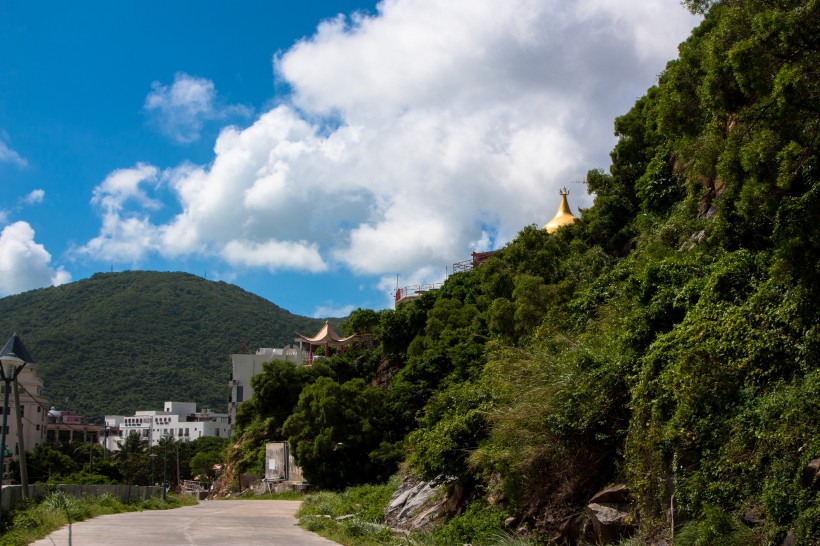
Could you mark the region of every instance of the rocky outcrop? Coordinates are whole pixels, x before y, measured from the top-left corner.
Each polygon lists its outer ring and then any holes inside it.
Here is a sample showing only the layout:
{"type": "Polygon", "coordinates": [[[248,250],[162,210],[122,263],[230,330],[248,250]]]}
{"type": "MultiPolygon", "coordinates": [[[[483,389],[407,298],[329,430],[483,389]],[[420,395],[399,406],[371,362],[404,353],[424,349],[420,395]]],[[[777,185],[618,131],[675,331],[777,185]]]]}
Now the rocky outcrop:
{"type": "Polygon", "coordinates": [[[637,523],[633,514],[634,510],[631,500],[629,491],[626,485],[619,484],[603,489],[591,498],[586,508],[586,513],[590,520],[594,531],[596,544],[602,545],[615,543],[625,537],[632,535],[637,529],[637,523]]]}
{"type": "Polygon", "coordinates": [[[804,486],[814,491],[820,491],[820,458],[816,458],[807,463],[803,470],[802,481],[804,486]]]}
{"type": "Polygon", "coordinates": [[[448,485],[448,480],[441,478],[425,482],[418,481],[409,475],[394,493],[385,511],[385,522],[393,528],[407,530],[424,529],[447,512],[447,497],[443,489],[448,485]]]}

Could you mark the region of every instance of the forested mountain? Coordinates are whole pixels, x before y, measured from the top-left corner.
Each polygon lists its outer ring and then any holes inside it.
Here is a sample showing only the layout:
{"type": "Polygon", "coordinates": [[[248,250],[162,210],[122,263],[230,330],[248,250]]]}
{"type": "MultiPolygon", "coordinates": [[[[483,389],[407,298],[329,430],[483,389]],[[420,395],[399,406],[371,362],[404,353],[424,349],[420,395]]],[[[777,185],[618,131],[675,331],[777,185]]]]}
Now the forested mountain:
{"type": "Polygon", "coordinates": [[[595,203],[576,223],[551,235],[533,225],[477,269],[452,275],[440,290],[388,311],[354,311],[349,330],[373,332],[374,349],[363,345],[296,377],[276,364],[257,380],[263,388],[245,409],[239,423],[243,449],[231,455],[238,468],[259,465],[258,451],[266,438],[287,436],[309,481],[336,489],[391,474],[399,461],[420,478],[450,477],[459,493],[449,505],[462,522],[444,543],[484,543],[474,521],[511,521],[544,540],[557,535],[572,543],[569,532],[594,492],[617,481],[628,485],[633,503],[625,527],[636,527],[642,542],[688,544],[742,544],[819,543],[820,529],[817,465],[820,460],[820,41],[820,1],[728,0],[685,2],[706,15],[652,88],[615,122],[617,141],[608,171],[590,170],[586,181],[595,203]],[[301,387],[301,396],[271,397],[287,385],[301,387]]]}
{"type": "Polygon", "coordinates": [[[38,364],[38,375],[44,380],[46,395],[54,406],[76,411],[85,418],[99,420],[105,414],[128,414],[139,409],[159,409],[165,400],[190,401],[214,411],[226,411],[231,353],[240,352],[243,337],[251,351],[259,347],[281,347],[293,342],[295,331],[311,333],[319,330],[324,321],[294,315],[266,300],[227,283],[209,281],[190,274],[140,271],[96,274],[92,278],[60,286],[41,289],[0,299],[0,331],[9,336],[16,331],[38,364]]]}

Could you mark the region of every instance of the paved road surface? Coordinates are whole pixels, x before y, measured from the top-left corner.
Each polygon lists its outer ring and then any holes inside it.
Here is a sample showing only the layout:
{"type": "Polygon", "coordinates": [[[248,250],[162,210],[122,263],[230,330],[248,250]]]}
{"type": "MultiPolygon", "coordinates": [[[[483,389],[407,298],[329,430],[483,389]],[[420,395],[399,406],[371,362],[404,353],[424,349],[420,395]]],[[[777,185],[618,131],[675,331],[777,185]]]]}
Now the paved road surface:
{"type": "MultiPolygon", "coordinates": [[[[190,545],[203,546],[218,545],[247,546],[251,545],[282,546],[327,546],[335,543],[298,527],[294,515],[299,507],[300,501],[238,500],[225,501],[203,501],[198,505],[169,510],[159,510],[108,515],[73,524],[72,529],[72,546],[175,546],[190,545]]],[[[38,546],[63,546],[68,544],[68,526],[32,544],[38,546]]]]}

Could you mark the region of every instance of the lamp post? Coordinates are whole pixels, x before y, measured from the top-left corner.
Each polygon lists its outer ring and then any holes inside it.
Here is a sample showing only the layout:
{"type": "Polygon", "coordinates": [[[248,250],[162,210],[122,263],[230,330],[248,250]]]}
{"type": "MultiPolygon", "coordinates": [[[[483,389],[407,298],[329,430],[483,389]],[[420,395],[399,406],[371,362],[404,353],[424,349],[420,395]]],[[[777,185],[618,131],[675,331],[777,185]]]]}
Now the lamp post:
{"type": "Polygon", "coordinates": [[[167,484],[168,486],[167,477],[167,452],[168,444],[171,440],[171,436],[164,432],[163,437],[165,441],[164,444],[164,450],[163,473],[163,501],[167,501],[167,484]]]}
{"type": "Polygon", "coordinates": [[[154,473],[155,465],[155,460],[158,454],[154,453],[150,453],[149,456],[151,460],[151,481],[150,485],[154,486],[155,482],[155,471],[154,473]]]}
{"type": "MultiPolygon", "coordinates": [[[[12,352],[4,352],[0,358],[0,377],[4,384],[4,390],[2,428],[0,428],[0,461],[2,461],[0,475],[0,512],[2,512],[2,484],[5,473],[6,439],[8,428],[9,398],[10,388],[11,382],[15,380],[27,362],[12,352]]],[[[12,340],[5,345],[8,347],[12,340]]],[[[12,338],[17,339],[16,335],[12,338]]]]}

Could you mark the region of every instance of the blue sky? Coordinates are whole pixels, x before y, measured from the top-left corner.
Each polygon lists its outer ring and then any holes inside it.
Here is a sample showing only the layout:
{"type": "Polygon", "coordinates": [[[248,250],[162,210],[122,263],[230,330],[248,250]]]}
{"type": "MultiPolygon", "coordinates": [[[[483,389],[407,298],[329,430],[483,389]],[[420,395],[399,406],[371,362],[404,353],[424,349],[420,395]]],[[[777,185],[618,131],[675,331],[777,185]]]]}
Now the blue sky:
{"type": "Polygon", "coordinates": [[[591,168],[608,168],[608,153],[614,143],[612,121],[644,93],[697,21],[674,0],[390,0],[383,3],[331,0],[304,2],[0,2],[0,180],[5,198],[0,209],[0,296],[85,278],[97,272],[130,269],[182,271],[234,283],[293,312],[310,316],[343,315],[357,307],[387,307],[398,274],[402,285],[441,281],[451,264],[468,258],[471,251],[501,247],[526,225],[546,223],[556,211],[559,187],[569,185],[572,208],[592,203],[580,181],[591,168]]]}

